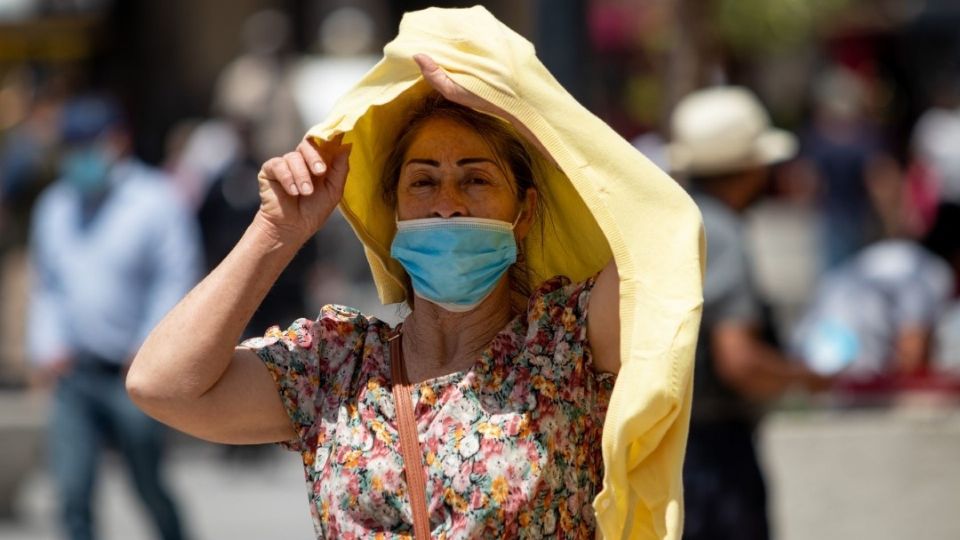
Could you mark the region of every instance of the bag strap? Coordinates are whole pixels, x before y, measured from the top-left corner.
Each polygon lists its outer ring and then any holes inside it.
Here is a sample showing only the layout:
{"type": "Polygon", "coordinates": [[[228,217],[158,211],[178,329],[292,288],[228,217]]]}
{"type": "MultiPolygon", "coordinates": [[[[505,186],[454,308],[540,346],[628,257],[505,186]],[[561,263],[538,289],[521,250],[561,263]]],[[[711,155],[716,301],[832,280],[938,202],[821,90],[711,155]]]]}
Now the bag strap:
{"type": "Polygon", "coordinates": [[[414,534],[415,540],[427,540],[431,538],[427,508],[426,491],[421,449],[419,444],[414,410],[411,400],[411,386],[407,381],[403,371],[402,334],[399,325],[390,339],[392,390],[395,402],[395,412],[400,441],[400,445],[410,502],[412,509],[414,534]]]}

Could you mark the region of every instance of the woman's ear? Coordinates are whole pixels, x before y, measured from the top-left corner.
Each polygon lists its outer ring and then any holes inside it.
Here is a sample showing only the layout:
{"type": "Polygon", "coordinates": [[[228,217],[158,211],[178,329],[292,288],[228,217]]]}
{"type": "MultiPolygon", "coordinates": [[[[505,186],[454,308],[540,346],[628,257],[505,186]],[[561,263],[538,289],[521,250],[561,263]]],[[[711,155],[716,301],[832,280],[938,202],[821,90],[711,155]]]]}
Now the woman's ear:
{"type": "Polygon", "coordinates": [[[536,189],[532,188],[527,188],[521,207],[521,214],[515,228],[517,240],[521,241],[525,238],[533,224],[536,212],[538,193],[536,189]]]}

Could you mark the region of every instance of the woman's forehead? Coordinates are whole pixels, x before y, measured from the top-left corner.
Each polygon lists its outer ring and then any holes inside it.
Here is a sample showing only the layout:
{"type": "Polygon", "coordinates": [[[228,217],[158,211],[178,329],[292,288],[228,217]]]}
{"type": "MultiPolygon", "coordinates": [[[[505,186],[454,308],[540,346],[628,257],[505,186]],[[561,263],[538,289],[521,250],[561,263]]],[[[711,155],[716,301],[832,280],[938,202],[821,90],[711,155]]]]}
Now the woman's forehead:
{"type": "Polygon", "coordinates": [[[404,158],[404,163],[411,159],[428,159],[438,161],[458,161],[464,157],[475,157],[495,160],[496,155],[486,140],[474,129],[452,119],[439,117],[426,120],[415,133],[404,158]]]}

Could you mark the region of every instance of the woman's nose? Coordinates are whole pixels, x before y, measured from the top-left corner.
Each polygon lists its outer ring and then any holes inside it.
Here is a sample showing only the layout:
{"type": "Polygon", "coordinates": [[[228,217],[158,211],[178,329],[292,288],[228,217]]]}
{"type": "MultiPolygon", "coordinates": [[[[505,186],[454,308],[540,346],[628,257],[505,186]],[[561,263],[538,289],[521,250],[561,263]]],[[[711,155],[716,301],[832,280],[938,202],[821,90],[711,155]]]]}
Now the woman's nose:
{"type": "Polygon", "coordinates": [[[468,215],[468,211],[463,199],[462,195],[455,185],[450,185],[450,183],[444,183],[438,193],[433,205],[432,216],[442,218],[463,217],[468,215]]]}

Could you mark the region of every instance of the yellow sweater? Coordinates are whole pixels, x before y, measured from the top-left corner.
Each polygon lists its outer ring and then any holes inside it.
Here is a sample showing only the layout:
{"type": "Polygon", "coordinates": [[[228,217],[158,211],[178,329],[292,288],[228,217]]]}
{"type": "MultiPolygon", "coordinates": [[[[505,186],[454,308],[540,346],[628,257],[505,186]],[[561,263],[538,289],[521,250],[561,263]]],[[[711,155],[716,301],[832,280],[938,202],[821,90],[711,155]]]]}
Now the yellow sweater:
{"type": "Polygon", "coordinates": [[[479,6],[468,9],[429,9],[404,15],[397,38],[384,48],[384,58],[336,105],[327,120],[309,130],[308,136],[328,140],[341,132],[352,146],[351,169],[340,208],[363,243],[381,300],[386,304],[404,300],[403,269],[388,254],[395,230],[394,213],[379,197],[379,174],[409,105],[430,90],[411,57],[418,52],[430,55],[458,84],[511,114],[533,134],[553,159],[539,162],[541,196],[545,200],[548,223],[526,237],[524,249],[536,282],[559,273],[579,281],[599,271],[613,256],[620,275],[621,366],[605,422],[602,446],[605,469],[603,488],[594,501],[598,525],[605,538],[681,538],[683,516],[681,472],[689,422],[693,361],[702,304],[702,282],[705,245],[699,211],[678,185],[567,93],[536,58],[533,46],[479,6]]]}

